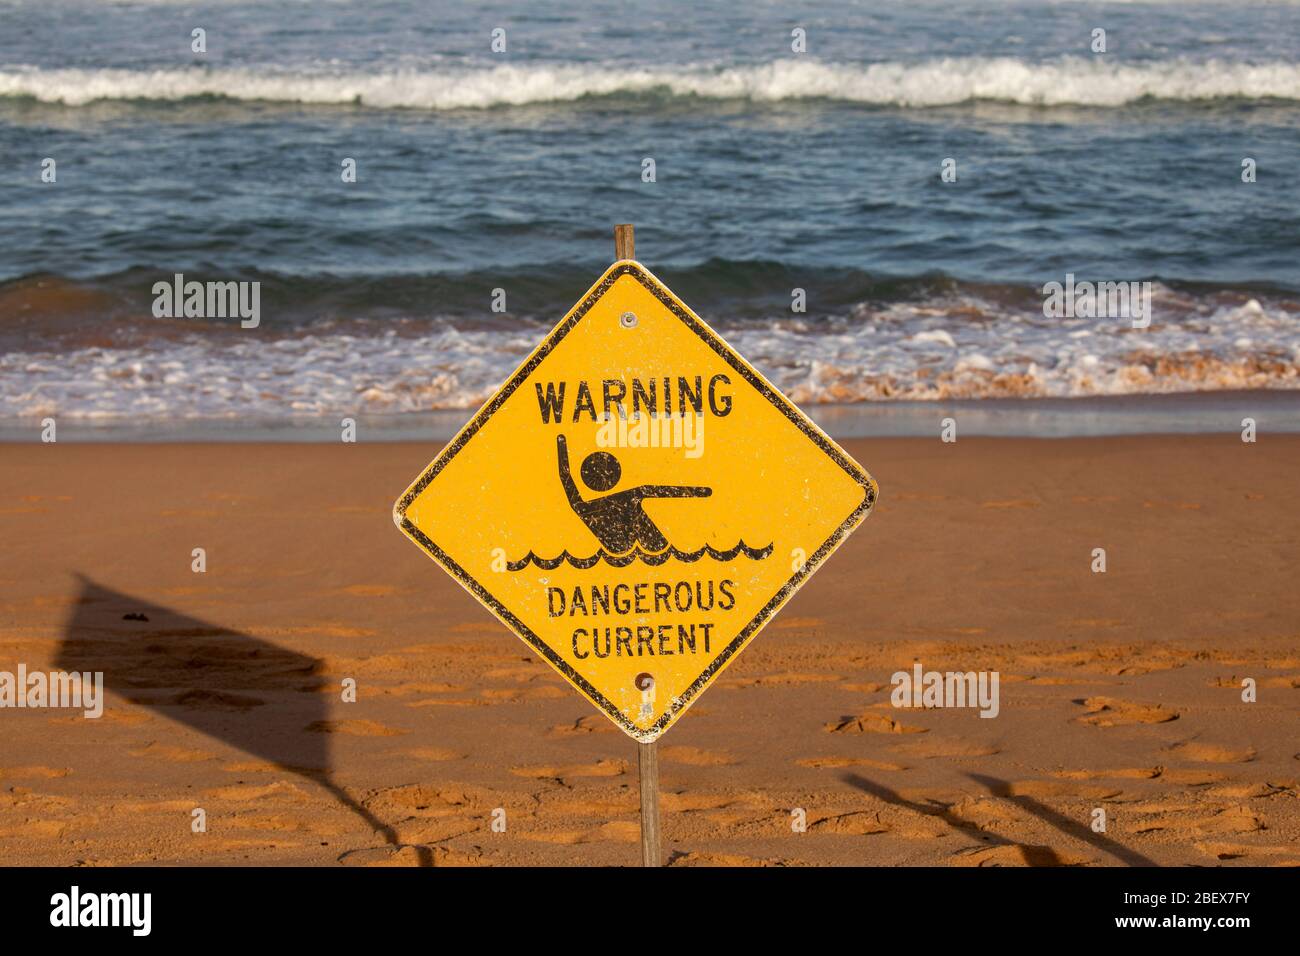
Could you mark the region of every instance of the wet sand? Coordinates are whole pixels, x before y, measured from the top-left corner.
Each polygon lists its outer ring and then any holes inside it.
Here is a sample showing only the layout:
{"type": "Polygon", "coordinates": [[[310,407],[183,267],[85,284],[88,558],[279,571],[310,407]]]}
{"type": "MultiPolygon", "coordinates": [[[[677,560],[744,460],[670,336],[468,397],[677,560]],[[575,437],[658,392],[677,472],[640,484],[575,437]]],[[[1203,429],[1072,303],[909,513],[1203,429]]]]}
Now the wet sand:
{"type": "MultiPolygon", "coordinates": [[[[885,439],[844,443],[882,486],[876,511],[660,743],[666,856],[676,865],[1300,864],[1300,590],[1293,581],[1300,550],[1300,437],[1264,434],[1253,446],[1226,435],[1084,439],[885,439]],[[999,671],[1002,704],[995,720],[968,709],[897,709],[890,704],[890,676],[919,660],[927,670],[999,671]],[[1107,573],[1092,573],[1093,548],[1106,549],[1107,573]],[[1256,680],[1258,702],[1241,701],[1242,679],[1256,680]],[[802,808],[808,831],[793,832],[791,809],[802,808]],[[1106,811],[1106,832],[1090,828],[1097,808],[1106,811]]],[[[631,864],[638,861],[636,747],[392,527],[391,503],[439,448],[433,444],[60,445],[0,445],[0,670],[104,670],[108,690],[104,717],[92,721],[66,710],[0,709],[0,862],[7,864],[631,864]],[[343,679],[356,679],[357,702],[340,700],[343,679]],[[192,572],[193,548],[206,549],[207,572],[192,572]],[[192,833],[193,809],[205,810],[207,832],[192,833]]]]}

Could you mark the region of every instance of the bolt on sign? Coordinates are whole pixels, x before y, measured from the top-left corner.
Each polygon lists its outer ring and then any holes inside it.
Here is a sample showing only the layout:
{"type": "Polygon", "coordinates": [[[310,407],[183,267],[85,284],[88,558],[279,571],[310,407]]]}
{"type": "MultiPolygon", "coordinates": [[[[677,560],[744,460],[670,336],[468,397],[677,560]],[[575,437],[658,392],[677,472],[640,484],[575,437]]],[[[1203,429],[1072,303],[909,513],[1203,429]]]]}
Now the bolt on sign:
{"type": "Polygon", "coordinates": [[[637,261],[623,259],[613,265],[398,500],[393,513],[397,526],[624,731],[641,742],[653,741],[685,711],[868,513],[878,493],[873,478],[637,261]]]}

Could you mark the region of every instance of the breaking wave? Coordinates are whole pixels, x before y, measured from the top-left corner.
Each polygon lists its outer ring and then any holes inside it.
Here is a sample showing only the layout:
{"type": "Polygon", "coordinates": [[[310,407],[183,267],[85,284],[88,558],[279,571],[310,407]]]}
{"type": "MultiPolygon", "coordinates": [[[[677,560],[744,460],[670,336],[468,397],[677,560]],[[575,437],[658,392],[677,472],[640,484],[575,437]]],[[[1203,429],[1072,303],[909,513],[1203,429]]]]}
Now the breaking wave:
{"type": "MultiPolygon", "coordinates": [[[[268,317],[256,335],[217,321],[151,319],[145,273],[134,272],[89,282],[41,275],[0,285],[0,417],[35,421],[47,415],[89,423],[311,420],[350,415],[389,419],[424,412],[474,408],[489,398],[571,303],[559,298],[582,284],[578,274],[562,278],[542,316],[483,319],[461,309],[451,314],[415,307],[422,296],[455,306],[483,300],[477,279],[388,277],[351,290],[341,279],[267,276],[265,303],[298,300],[294,318],[268,317]],[[463,302],[451,291],[461,283],[471,286],[463,302]],[[331,318],[357,309],[364,313],[355,319],[331,318]]],[[[820,272],[813,279],[830,306],[829,315],[792,315],[762,298],[739,316],[729,294],[716,299],[718,289],[753,299],[753,269],[777,275],[775,264],[711,263],[679,274],[688,302],[782,391],[799,405],[996,398],[1066,398],[1227,390],[1300,389],[1300,294],[1283,289],[1153,284],[1151,326],[1138,331],[1125,319],[1044,317],[1042,293],[1030,286],[977,284],[935,278],[877,281],[861,273],[820,272]]]]}
{"type": "Polygon", "coordinates": [[[148,70],[15,67],[0,70],[0,98],[25,98],[74,106],[113,100],[178,101],[201,98],[396,109],[452,110],[569,102],[598,97],[651,96],[770,102],[811,99],[908,108],[944,106],[983,100],[1038,106],[1073,105],[1115,108],[1142,100],[1205,101],[1238,98],[1300,101],[1300,65],[1292,62],[1241,63],[1210,59],[1123,63],[1071,56],[1039,62],[1007,57],[969,57],[867,64],[833,64],[804,59],[743,66],[688,65],[644,67],[593,64],[507,65],[477,69],[332,72],[263,68],[171,69],[148,70]]]}
{"type": "Polygon", "coordinates": [[[579,570],[589,569],[602,561],[612,567],[623,568],[638,560],[645,565],[657,567],[672,559],[688,563],[692,563],[705,556],[720,562],[731,561],[741,554],[752,560],[763,560],[772,553],[773,543],[761,549],[749,547],[742,540],[730,549],[719,551],[707,544],[696,551],[683,552],[671,546],[664,551],[651,553],[642,551],[638,545],[626,554],[611,555],[602,548],[587,558],[572,556],[565,550],[555,557],[550,559],[538,557],[530,550],[523,558],[506,564],[509,571],[521,571],[531,563],[543,570],[554,570],[564,562],[579,570]]]}

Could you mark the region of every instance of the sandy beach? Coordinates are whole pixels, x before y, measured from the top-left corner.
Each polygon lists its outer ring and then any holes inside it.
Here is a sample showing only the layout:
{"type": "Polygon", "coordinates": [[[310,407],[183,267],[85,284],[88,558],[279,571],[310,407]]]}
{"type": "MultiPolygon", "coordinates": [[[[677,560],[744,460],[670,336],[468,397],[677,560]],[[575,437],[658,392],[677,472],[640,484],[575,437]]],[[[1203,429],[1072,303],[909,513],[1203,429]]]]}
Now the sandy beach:
{"type": "MultiPolygon", "coordinates": [[[[665,851],[673,865],[935,865],[1300,864],[1300,590],[1294,586],[1300,519],[1293,499],[1300,438],[1265,435],[1253,446],[1227,435],[1088,439],[892,439],[844,443],[881,483],[877,510],[660,743],[665,851]],[[999,671],[1002,704],[995,720],[970,709],[899,709],[890,704],[890,676],[919,660],[926,669],[999,671]],[[1107,573],[1092,573],[1093,548],[1106,548],[1107,573]],[[1257,683],[1258,702],[1241,701],[1242,679],[1257,683]],[[803,808],[807,832],[792,829],[792,809],[803,808]],[[1106,832],[1091,829],[1094,809],[1105,809],[1106,832]]],[[[7,864],[324,864],[371,865],[636,864],[636,747],[393,528],[392,500],[439,449],[433,444],[5,445],[0,483],[0,669],[104,671],[107,695],[101,719],[53,709],[6,711],[0,770],[0,860],[7,864]],[[205,548],[207,572],[192,572],[192,549],[205,548]],[[356,679],[356,703],[340,699],[344,678],[356,679]],[[206,833],[191,832],[193,809],[205,810],[206,833]]]]}

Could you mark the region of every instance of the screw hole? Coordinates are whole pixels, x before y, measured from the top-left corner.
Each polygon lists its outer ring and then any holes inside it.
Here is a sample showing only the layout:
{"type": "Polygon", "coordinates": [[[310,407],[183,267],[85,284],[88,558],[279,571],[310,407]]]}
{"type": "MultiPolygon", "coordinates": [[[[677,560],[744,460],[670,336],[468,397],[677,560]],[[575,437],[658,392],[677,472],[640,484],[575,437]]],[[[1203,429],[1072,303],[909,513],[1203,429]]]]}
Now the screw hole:
{"type": "Polygon", "coordinates": [[[627,311],[622,314],[620,318],[620,324],[625,328],[634,328],[638,323],[637,316],[632,311],[627,311]]]}

